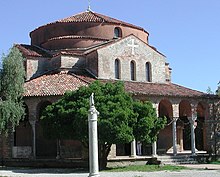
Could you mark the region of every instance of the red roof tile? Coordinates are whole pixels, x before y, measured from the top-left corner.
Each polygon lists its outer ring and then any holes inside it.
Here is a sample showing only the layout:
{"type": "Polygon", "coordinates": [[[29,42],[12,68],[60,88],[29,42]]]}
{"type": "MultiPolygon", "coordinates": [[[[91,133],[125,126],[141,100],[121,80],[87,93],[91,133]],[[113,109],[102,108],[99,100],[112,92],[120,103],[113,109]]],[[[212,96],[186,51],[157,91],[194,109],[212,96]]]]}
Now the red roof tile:
{"type": "Polygon", "coordinates": [[[51,24],[60,23],[69,23],[73,22],[77,23],[84,22],[104,23],[109,23],[121,25],[128,26],[137,29],[145,31],[147,34],[148,32],[146,31],[141,27],[128,23],[118,20],[114,18],[113,18],[100,14],[90,11],[86,11],[63,19],[47,24],[36,29],[34,31],[40,28],[51,24]]]}
{"type": "MultiPolygon", "coordinates": [[[[95,79],[91,77],[85,73],[80,73],[72,74],[69,72],[64,71],[54,74],[50,74],[44,75],[26,82],[25,85],[25,91],[24,96],[46,96],[63,95],[66,91],[70,90],[72,91],[76,90],[81,86],[85,86],[94,81],[95,79]]],[[[152,96],[163,96],[186,97],[204,97],[208,95],[205,93],[187,88],[182,86],[170,83],[165,84],[157,83],[135,82],[129,81],[125,81],[125,90],[133,94],[140,94],[152,96]]],[[[115,82],[115,80],[99,80],[102,82],[115,82]]]]}
{"type": "Polygon", "coordinates": [[[26,57],[51,57],[51,54],[47,51],[44,49],[40,48],[36,46],[30,45],[20,44],[16,44],[15,47],[17,47],[22,54],[26,57]]]}
{"type": "Polygon", "coordinates": [[[206,95],[205,93],[187,88],[182,86],[170,83],[165,84],[155,83],[150,83],[132,82],[125,82],[125,87],[126,91],[136,94],[141,94],[159,96],[168,96],[187,97],[201,97],[206,95]]]}
{"type": "Polygon", "coordinates": [[[66,72],[60,72],[60,73],[44,75],[40,77],[36,78],[26,82],[24,86],[25,90],[24,96],[46,96],[63,95],[66,91],[70,90],[72,91],[77,90],[80,86],[84,86],[88,85],[88,83],[85,78],[82,77],[82,78],[75,76],[77,75],[70,74],[66,72]]]}

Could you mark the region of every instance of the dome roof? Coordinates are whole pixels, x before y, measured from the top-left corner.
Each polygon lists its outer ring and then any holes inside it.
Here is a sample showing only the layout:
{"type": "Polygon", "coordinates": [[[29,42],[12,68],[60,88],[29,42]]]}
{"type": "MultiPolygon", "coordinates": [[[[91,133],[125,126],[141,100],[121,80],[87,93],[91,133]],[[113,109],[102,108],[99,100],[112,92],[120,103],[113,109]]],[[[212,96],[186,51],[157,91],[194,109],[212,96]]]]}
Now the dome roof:
{"type": "Polygon", "coordinates": [[[147,41],[149,33],[142,28],[129,23],[124,22],[107,16],[90,11],[86,11],[63,19],[61,19],[56,21],[39,27],[30,33],[31,39],[31,44],[39,46],[51,50],[67,49],[72,48],[83,48],[88,47],[92,45],[98,44],[104,41],[112,40],[114,37],[114,28],[120,28],[122,35],[119,37],[124,37],[133,34],[141,38],[145,41],[147,41]]]}

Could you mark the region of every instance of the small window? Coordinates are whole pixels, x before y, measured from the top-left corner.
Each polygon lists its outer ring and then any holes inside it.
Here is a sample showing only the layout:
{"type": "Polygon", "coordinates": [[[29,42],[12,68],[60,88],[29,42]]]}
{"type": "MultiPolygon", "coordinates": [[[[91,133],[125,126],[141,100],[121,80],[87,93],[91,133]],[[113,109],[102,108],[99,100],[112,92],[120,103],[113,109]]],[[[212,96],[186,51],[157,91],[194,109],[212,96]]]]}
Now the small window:
{"type": "Polygon", "coordinates": [[[136,69],[135,62],[133,61],[131,61],[130,66],[130,70],[131,80],[135,81],[136,79],[136,69]]]}
{"type": "Polygon", "coordinates": [[[121,60],[117,59],[115,61],[115,79],[120,79],[120,61],[121,60]]]}
{"type": "Polygon", "coordinates": [[[117,26],[114,30],[114,38],[118,38],[122,37],[122,33],[120,28],[118,27],[117,26]]]}
{"type": "Polygon", "coordinates": [[[151,76],[151,64],[152,63],[148,62],[146,64],[146,81],[151,82],[152,81],[151,76]]]}

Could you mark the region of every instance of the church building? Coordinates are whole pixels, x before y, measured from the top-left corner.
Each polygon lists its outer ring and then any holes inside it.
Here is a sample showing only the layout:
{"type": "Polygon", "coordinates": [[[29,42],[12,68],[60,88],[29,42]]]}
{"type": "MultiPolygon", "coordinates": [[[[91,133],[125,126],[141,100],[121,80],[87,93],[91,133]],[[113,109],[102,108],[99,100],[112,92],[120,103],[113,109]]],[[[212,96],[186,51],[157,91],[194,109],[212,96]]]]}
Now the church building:
{"type": "MultiPolygon", "coordinates": [[[[51,104],[61,98],[67,90],[76,90],[81,86],[85,86],[96,80],[123,81],[127,92],[131,93],[133,98],[143,101],[148,100],[152,102],[158,116],[165,116],[167,119],[167,124],[165,128],[160,131],[157,142],[150,144],[142,144],[141,155],[145,156],[161,154],[169,154],[177,155],[187,151],[191,154],[195,155],[200,152],[215,154],[220,154],[220,137],[217,136],[220,131],[214,126],[216,118],[213,113],[212,104],[219,98],[188,88],[172,83],[171,77],[172,71],[165,55],[154,47],[149,44],[149,33],[141,27],[125,22],[88,10],[87,11],[41,26],[30,32],[31,44],[18,44],[14,46],[19,49],[25,59],[25,63],[26,77],[24,99],[26,110],[26,119],[20,123],[15,132],[6,137],[0,136],[0,157],[3,159],[29,159],[84,158],[84,153],[83,148],[80,142],[73,140],[59,140],[61,141],[47,140],[43,135],[40,117],[46,106],[51,104]]],[[[109,159],[113,159],[119,156],[137,156],[135,148],[138,143],[134,141],[128,144],[118,144],[113,146],[109,155],[109,159]]]]}

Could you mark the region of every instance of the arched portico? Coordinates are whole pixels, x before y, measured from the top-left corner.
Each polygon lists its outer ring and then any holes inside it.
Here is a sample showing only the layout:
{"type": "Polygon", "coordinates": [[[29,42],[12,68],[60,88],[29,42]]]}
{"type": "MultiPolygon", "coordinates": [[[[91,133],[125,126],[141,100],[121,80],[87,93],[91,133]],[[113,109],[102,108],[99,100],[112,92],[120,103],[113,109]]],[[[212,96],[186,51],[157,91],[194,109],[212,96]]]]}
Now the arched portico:
{"type": "Polygon", "coordinates": [[[206,110],[206,105],[204,103],[200,102],[199,102],[197,106],[197,117],[195,133],[196,139],[195,138],[196,148],[199,150],[207,150],[206,145],[205,147],[206,141],[206,133],[205,120],[206,114],[205,116],[206,110]]]}
{"type": "Polygon", "coordinates": [[[160,101],[158,107],[159,117],[166,117],[167,121],[167,124],[165,128],[161,130],[158,136],[158,147],[157,152],[160,153],[164,153],[168,151],[172,146],[172,125],[170,124],[172,121],[173,114],[173,110],[171,102],[167,99],[164,99],[160,101]]]}
{"type": "Polygon", "coordinates": [[[36,157],[39,158],[56,158],[57,153],[57,149],[56,140],[50,140],[46,139],[44,135],[43,134],[43,126],[42,128],[40,117],[41,117],[43,112],[47,106],[51,104],[51,102],[47,100],[45,100],[38,103],[36,110],[37,108],[37,112],[36,129],[36,157]]]}
{"type": "Polygon", "coordinates": [[[188,119],[188,118],[192,116],[192,110],[190,102],[186,100],[182,100],[179,104],[179,120],[177,124],[178,128],[178,138],[180,146],[180,150],[182,151],[185,150],[190,150],[191,148],[191,136],[190,123],[188,119]]]}

